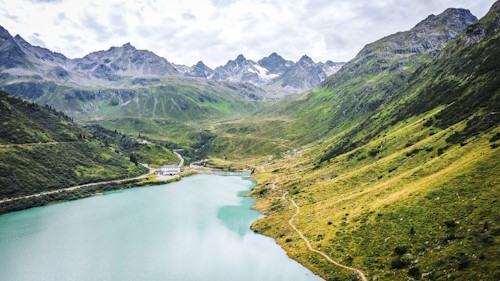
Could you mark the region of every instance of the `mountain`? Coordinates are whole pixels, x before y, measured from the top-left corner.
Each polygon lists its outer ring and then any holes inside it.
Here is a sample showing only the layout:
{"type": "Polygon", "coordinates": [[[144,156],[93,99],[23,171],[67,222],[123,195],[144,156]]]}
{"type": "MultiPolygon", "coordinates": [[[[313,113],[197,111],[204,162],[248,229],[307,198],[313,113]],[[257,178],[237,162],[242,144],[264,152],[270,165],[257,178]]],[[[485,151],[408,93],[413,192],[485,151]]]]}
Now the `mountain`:
{"type": "Polygon", "coordinates": [[[28,79],[47,82],[53,82],[58,84],[86,86],[110,86],[117,87],[116,83],[140,77],[160,77],[178,75],[176,68],[166,60],[147,50],[138,50],[129,43],[119,47],[113,47],[106,51],[100,51],[89,54],[82,58],[70,59],[59,53],[53,52],[45,48],[31,45],[18,35],[12,37],[5,29],[0,28],[2,46],[0,50],[0,64],[3,69],[2,73],[5,78],[9,78],[15,82],[15,77],[22,77],[21,81],[28,79]]]}
{"type": "Polygon", "coordinates": [[[429,17],[411,30],[384,38],[367,46],[358,56],[316,89],[289,100],[280,101],[249,121],[227,122],[216,128],[213,157],[233,150],[233,155],[227,157],[244,161],[239,152],[252,153],[236,145],[250,139],[268,144],[253,147],[265,164],[256,169],[254,176],[259,182],[251,194],[258,199],[256,206],[266,216],[253,224],[254,231],[274,238],[287,252],[290,257],[299,261],[326,280],[355,280],[352,272],[332,265],[322,256],[312,253],[296,231],[289,224],[291,215],[297,213],[293,223],[310,242],[310,247],[324,253],[336,262],[361,270],[369,280],[497,280],[500,275],[497,264],[500,223],[498,218],[500,189],[500,66],[500,5],[498,0],[487,15],[478,22],[467,10],[450,9],[439,15],[429,17]]]}
{"type": "Polygon", "coordinates": [[[178,73],[175,67],[165,59],[147,50],[138,50],[128,42],[121,47],[113,47],[105,51],[100,51],[92,53],[80,59],[75,60],[73,70],[83,73],[91,73],[94,77],[111,81],[119,80],[121,76],[136,77],[158,76],[173,75],[178,73]]]}
{"type": "MultiPolygon", "coordinates": [[[[70,184],[83,178],[94,180],[110,169],[114,176],[132,165],[111,149],[128,149],[129,141],[114,129],[137,135],[162,147],[165,157],[173,157],[168,148],[183,148],[186,153],[207,160],[209,166],[250,167],[257,183],[250,195],[258,199],[255,207],[265,215],[251,225],[254,231],[272,237],[292,257],[326,280],[355,280],[353,273],[328,261],[325,256],[343,265],[361,270],[371,280],[499,280],[500,226],[500,63],[500,1],[496,1],[487,15],[478,21],[467,9],[449,9],[438,15],[431,15],[409,30],[390,35],[365,46],[354,58],[328,78],[327,73],[340,66],[334,63],[316,63],[306,55],[293,65],[276,54],[255,62],[240,56],[217,69],[210,76],[201,64],[190,67],[175,66],[178,74],[166,77],[142,77],[109,82],[116,87],[84,87],[45,81],[45,77],[31,77],[29,83],[11,83],[16,77],[6,77],[2,86],[19,95],[73,114],[79,121],[106,127],[94,126],[85,131],[62,113],[16,98],[0,95],[0,141],[0,174],[0,187],[20,186],[27,182],[33,191],[43,182],[56,179],[52,186],[70,184]],[[253,83],[279,91],[286,88],[318,86],[300,95],[268,104],[261,102],[264,94],[253,83]],[[182,76],[191,71],[210,78],[182,76]],[[278,75],[266,81],[263,76],[278,75]]],[[[33,59],[21,54],[15,66],[33,63],[33,59]]],[[[162,150],[142,147],[148,159],[162,150]]],[[[5,194],[25,194],[25,189],[8,189],[5,194]]],[[[4,35],[7,48],[15,54],[16,47],[4,35]]]]}
{"type": "MultiPolygon", "coordinates": [[[[450,34],[457,35],[466,29],[468,24],[477,20],[468,10],[458,9],[449,9],[436,16],[429,16],[410,30],[390,35],[365,46],[354,59],[344,64],[339,71],[326,79],[320,86],[302,94],[281,101],[259,111],[250,122],[224,124],[222,131],[214,140],[216,144],[220,142],[227,145],[218,148],[216,152],[233,151],[242,157],[247,157],[252,154],[263,156],[270,154],[282,153],[286,147],[294,146],[299,147],[321,139],[337,135],[363,121],[376,111],[394,100],[402,97],[406,92],[406,87],[413,77],[418,68],[436,59],[437,55],[451,40],[450,34]],[[250,139],[256,144],[249,150],[241,151],[238,142],[248,142],[250,139]],[[271,135],[274,145],[270,145],[267,141],[271,135]],[[403,47],[413,52],[402,53],[403,47]],[[242,134],[240,130],[252,134],[242,134]],[[426,49],[421,46],[433,46],[426,49]]],[[[268,96],[274,90],[276,95],[284,93],[278,78],[273,87],[266,88],[268,96]]],[[[310,58],[303,56],[303,63],[321,73],[311,62],[310,58]]],[[[347,144],[355,146],[346,139],[347,144]]],[[[292,83],[296,80],[290,79],[292,83]]]]}
{"type": "Polygon", "coordinates": [[[436,16],[431,15],[419,23],[409,31],[401,32],[383,38],[364,47],[355,58],[345,65],[342,72],[326,81],[325,85],[331,88],[350,79],[355,79],[361,76],[367,76],[387,70],[392,72],[397,71],[404,71],[420,60],[435,56],[443,48],[469,25],[477,21],[477,18],[470,13],[470,11],[463,9],[451,9],[451,8],[436,16]]]}
{"type": "Polygon", "coordinates": [[[209,79],[214,73],[214,71],[210,68],[205,65],[202,61],[199,61],[198,63],[194,65],[187,71],[183,73],[184,76],[189,77],[193,77],[209,79]]]}
{"type": "Polygon", "coordinates": [[[333,62],[329,60],[324,63],[320,62],[318,63],[327,76],[329,76],[339,71],[344,64],[343,62],[333,62]]]}
{"type": "Polygon", "coordinates": [[[229,60],[224,66],[220,66],[214,69],[214,72],[211,79],[218,81],[244,82],[250,83],[255,85],[259,85],[264,83],[269,80],[275,77],[275,76],[271,74],[267,74],[267,71],[258,64],[251,60],[247,60],[244,56],[240,54],[235,60],[229,60]]]}
{"type": "MultiPolygon", "coordinates": [[[[70,59],[44,48],[33,46],[19,36],[11,37],[9,33],[2,29],[2,48],[0,48],[0,57],[5,58],[0,69],[0,88],[8,93],[58,110],[84,124],[101,125],[108,129],[134,134],[143,133],[169,143],[169,148],[183,148],[187,162],[204,156],[204,152],[209,148],[205,144],[211,140],[211,135],[204,130],[200,130],[193,120],[199,123],[228,118],[237,118],[248,115],[262,107],[266,93],[260,88],[248,83],[221,81],[195,77],[189,77],[203,74],[210,75],[210,70],[201,62],[191,68],[172,64],[151,52],[137,49],[129,44],[89,54],[83,58],[70,59]]],[[[133,150],[116,147],[126,155],[133,153],[137,159],[147,161],[151,164],[158,163],[154,157],[176,161],[176,156],[164,148],[152,145],[149,150],[142,146],[133,147],[133,150]]],[[[113,146],[110,138],[106,138],[107,142],[113,146]]]]}
{"type": "Polygon", "coordinates": [[[12,37],[7,30],[0,26],[0,69],[12,68],[19,67],[29,67],[30,64],[26,57],[24,53],[12,37]]]}
{"type": "Polygon", "coordinates": [[[44,107],[22,99],[0,92],[0,120],[2,124],[0,138],[0,199],[30,194],[82,184],[136,176],[148,171],[144,167],[135,165],[127,158],[104,145],[90,136],[84,129],[77,125],[67,116],[48,107],[44,107]]]}
{"type": "Polygon", "coordinates": [[[267,97],[282,98],[291,94],[295,94],[309,89],[318,85],[325,80],[327,76],[332,74],[340,69],[343,63],[334,63],[330,61],[315,63],[312,59],[305,55],[296,63],[287,60],[275,53],[256,62],[246,59],[243,55],[239,55],[235,60],[229,60],[226,65],[215,68],[214,73],[210,78],[219,81],[228,81],[250,83],[263,89],[268,93],[267,97]]]}
{"type": "Polygon", "coordinates": [[[53,52],[45,48],[32,45],[18,35],[12,37],[5,28],[0,27],[0,84],[16,84],[23,89],[23,96],[39,97],[42,93],[35,93],[37,88],[53,88],[57,86],[82,87],[105,87],[119,89],[123,89],[129,85],[133,79],[138,78],[172,79],[185,77],[216,81],[233,89],[246,88],[245,84],[250,84],[254,87],[260,87],[256,92],[265,93],[260,97],[276,99],[281,98],[307,90],[317,85],[330,75],[339,70],[343,63],[304,61],[305,57],[297,63],[287,60],[275,53],[258,61],[247,60],[243,55],[239,55],[235,60],[229,60],[225,65],[212,69],[208,67],[201,61],[191,67],[172,63],[150,51],[137,49],[128,42],[120,47],[112,47],[107,50],[90,53],[82,58],[70,59],[59,53],[53,52]]]}
{"type": "Polygon", "coordinates": [[[279,83],[283,87],[289,87],[301,91],[309,89],[314,87],[318,85],[326,79],[327,75],[323,69],[322,65],[316,63],[308,56],[304,55],[298,62],[291,67],[277,79],[272,83],[279,83]]]}
{"type": "Polygon", "coordinates": [[[268,57],[262,58],[262,59],[258,61],[258,64],[267,70],[268,74],[274,74],[281,75],[287,71],[289,69],[295,64],[293,61],[288,61],[276,53],[271,53],[268,57]]]}
{"type": "Polygon", "coordinates": [[[255,102],[263,99],[266,93],[253,85],[236,82],[218,82],[207,79],[198,79],[194,82],[192,77],[208,78],[213,72],[201,62],[190,68],[184,68],[184,73],[179,72],[173,64],[151,52],[137,49],[129,43],[103,51],[94,52],[82,58],[69,59],[62,55],[41,47],[33,46],[19,36],[12,37],[3,27],[1,33],[0,61],[1,65],[0,88],[11,94],[43,104],[47,104],[79,120],[97,117],[101,118],[107,116],[161,118],[171,118],[177,120],[184,120],[192,118],[219,118],[233,114],[245,114],[259,107],[255,102]]]}
{"type": "Polygon", "coordinates": [[[319,87],[297,97],[286,100],[264,110],[263,114],[281,116],[296,119],[297,123],[288,124],[300,128],[309,128],[299,133],[304,137],[294,138],[298,140],[309,141],[340,132],[362,120],[387,103],[402,96],[405,92],[405,88],[414,76],[415,71],[424,64],[434,61],[439,52],[443,50],[457,35],[478,20],[468,10],[460,9],[449,9],[436,16],[430,16],[409,30],[390,35],[367,45],[360,51],[354,59],[348,62],[337,72],[325,80],[319,87]]]}
{"type": "Polygon", "coordinates": [[[67,63],[68,59],[63,55],[59,53],[53,52],[45,48],[40,47],[31,45],[18,35],[16,35],[13,39],[21,49],[28,57],[28,59],[39,67],[43,67],[47,64],[51,64],[53,66],[63,65],[67,63]]]}

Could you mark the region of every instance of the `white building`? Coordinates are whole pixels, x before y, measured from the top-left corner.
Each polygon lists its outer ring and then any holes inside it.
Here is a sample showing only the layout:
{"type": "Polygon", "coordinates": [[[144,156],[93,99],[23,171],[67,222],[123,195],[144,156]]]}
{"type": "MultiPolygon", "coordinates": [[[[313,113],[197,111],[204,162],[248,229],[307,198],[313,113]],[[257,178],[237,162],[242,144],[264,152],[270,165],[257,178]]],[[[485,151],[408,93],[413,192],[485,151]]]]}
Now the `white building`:
{"type": "Polygon", "coordinates": [[[180,173],[180,167],[176,165],[166,165],[162,166],[159,172],[159,175],[167,175],[172,176],[176,175],[180,173]]]}

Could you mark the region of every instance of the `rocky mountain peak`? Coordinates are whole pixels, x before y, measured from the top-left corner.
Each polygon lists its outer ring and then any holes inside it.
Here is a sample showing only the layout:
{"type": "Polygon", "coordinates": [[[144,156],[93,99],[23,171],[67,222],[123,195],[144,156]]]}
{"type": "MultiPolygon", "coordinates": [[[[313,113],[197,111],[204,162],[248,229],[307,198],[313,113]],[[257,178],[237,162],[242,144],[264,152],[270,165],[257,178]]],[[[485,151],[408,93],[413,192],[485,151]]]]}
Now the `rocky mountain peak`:
{"type": "Polygon", "coordinates": [[[241,54],[237,56],[236,60],[235,60],[238,65],[240,65],[246,61],[246,58],[241,54]]]}
{"type": "Polygon", "coordinates": [[[11,38],[11,35],[10,34],[6,29],[1,26],[0,27],[0,39],[4,39],[5,40],[11,38]]]}
{"type": "Polygon", "coordinates": [[[268,58],[279,59],[283,59],[282,57],[275,52],[274,52],[268,56],[270,57],[268,58]]]}
{"type": "Polygon", "coordinates": [[[14,39],[19,45],[29,45],[29,43],[25,40],[24,40],[19,34],[15,36],[14,39]]]}
{"type": "Polygon", "coordinates": [[[471,14],[469,10],[451,8],[438,15],[430,15],[410,30],[396,33],[383,38],[367,45],[361,50],[354,61],[358,61],[354,70],[367,63],[367,58],[373,55],[380,56],[390,56],[400,54],[428,54],[432,56],[436,55],[440,51],[470,25],[477,21],[477,18],[471,14]]]}
{"type": "Polygon", "coordinates": [[[286,60],[275,52],[274,52],[267,57],[265,57],[258,61],[258,64],[263,67],[271,74],[281,74],[288,70],[288,69],[294,65],[295,64],[291,61],[286,60]]]}
{"type": "Polygon", "coordinates": [[[204,61],[200,61],[196,63],[195,66],[198,67],[208,67],[202,62],[204,61]]]}
{"type": "Polygon", "coordinates": [[[259,60],[259,64],[261,61],[268,60],[280,61],[284,61],[286,60],[275,52],[274,52],[267,57],[262,58],[264,59],[259,60]]]}
{"type": "Polygon", "coordinates": [[[445,32],[451,33],[455,36],[461,32],[469,25],[477,21],[477,19],[470,11],[466,9],[448,8],[442,13],[438,15],[430,15],[424,20],[417,24],[411,31],[418,32],[418,31],[429,32],[429,33],[434,32],[437,30],[442,30],[445,32]]]}
{"type": "Polygon", "coordinates": [[[199,62],[192,66],[189,71],[185,72],[184,75],[184,76],[189,77],[208,78],[210,78],[212,76],[213,72],[213,70],[205,65],[202,61],[199,61],[199,62]]]}
{"type": "MultiPolygon", "coordinates": [[[[464,45],[476,44],[493,35],[497,33],[500,29],[500,1],[496,1],[492,6],[488,13],[478,22],[467,27],[466,31],[464,33],[457,42],[448,52],[453,51],[454,49],[464,45]]],[[[440,55],[447,55],[445,52],[440,55]]]]}
{"type": "Polygon", "coordinates": [[[133,45],[132,46],[130,42],[128,42],[123,45],[122,46],[123,49],[130,50],[136,50],[136,49],[133,45]]]}
{"type": "Polygon", "coordinates": [[[91,72],[94,77],[102,80],[113,81],[117,81],[125,77],[135,77],[154,76],[173,75],[179,73],[175,67],[165,59],[147,50],[138,50],[128,42],[120,47],[112,47],[105,51],[99,51],[91,53],[80,59],[76,59],[74,69],[81,74],[91,72]]]}
{"type": "Polygon", "coordinates": [[[298,64],[305,65],[310,65],[314,64],[314,62],[309,56],[305,55],[304,54],[298,62],[298,64]]]}
{"type": "Polygon", "coordinates": [[[12,68],[19,67],[28,66],[31,64],[27,60],[25,55],[18,44],[16,43],[14,39],[7,30],[0,26],[0,67],[12,68]]]}
{"type": "Polygon", "coordinates": [[[44,64],[49,61],[56,64],[50,67],[65,65],[64,64],[67,59],[64,55],[61,54],[42,47],[32,45],[20,36],[20,35],[16,35],[13,39],[24,52],[35,60],[38,60],[37,64],[44,64]]]}
{"type": "Polygon", "coordinates": [[[119,81],[125,81],[129,78],[148,78],[154,76],[172,75],[205,79],[227,82],[246,83],[276,92],[281,95],[283,91],[282,86],[287,87],[286,94],[295,93],[315,86],[325,79],[327,75],[333,73],[339,69],[340,65],[329,61],[325,63],[316,63],[309,57],[304,55],[298,63],[285,59],[276,52],[272,52],[269,56],[263,58],[257,62],[246,58],[243,54],[239,54],[234,60],[229,60],[225,65],[217,67],[214,71],[200,60],[194,66],[174,65],[163,58],[147,50],[140,50],[133,46],[130,42],[104,50],[96,51],[88,54],[82,58],[68,59],[63,55],[38,46],[33,46],[18,35],[14,38],[0,25],[0,64],[8,68],[21,68],[36,67],[41,76],[48,79],[66,80],[70,82],[94,85],[106,85],[119,81]]]}

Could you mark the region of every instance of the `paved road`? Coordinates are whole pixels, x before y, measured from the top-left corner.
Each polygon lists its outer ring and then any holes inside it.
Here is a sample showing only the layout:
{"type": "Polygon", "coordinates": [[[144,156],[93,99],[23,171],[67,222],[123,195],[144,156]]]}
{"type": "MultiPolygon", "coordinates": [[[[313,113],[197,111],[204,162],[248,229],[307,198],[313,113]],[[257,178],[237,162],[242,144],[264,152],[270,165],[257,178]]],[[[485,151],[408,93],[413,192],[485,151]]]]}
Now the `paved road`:
{"type": "Polygon", "coordinates": [[[60,142],[52,141],[50,142],[45,142],[27,143],[23,143],[15,144],[17,143],[7,144],[0,144],[0,147],[7,147],[24,146],[29,146],[48,145],[54,145],[59,144],[74,143],[78,141],[74,141],[60,142]]]}
{"type": "Polygon", "coordinates": [[[180,160],[179,167],[182,167],[184,162],[184,158],[177,152],[173,151],[173,153],[175,153],[180,160]]]}
{"type": "Polygon", "coordinates": [[[0,204],[12,201],[37,197],[44,195],[52,194],[61,192],[66,191],[72,191],[80,188],[98,185],[105,184],[114,183],[118,183],[133,180],[141,179],[146,177],[154,173],[156,170],[150,168],[149,172],[140,176],[137,177],[121,179],[102,182],[92,183],[80,185],[49,191],[34,194],[23,196],[11,198],[0,200],[0,204]]]}

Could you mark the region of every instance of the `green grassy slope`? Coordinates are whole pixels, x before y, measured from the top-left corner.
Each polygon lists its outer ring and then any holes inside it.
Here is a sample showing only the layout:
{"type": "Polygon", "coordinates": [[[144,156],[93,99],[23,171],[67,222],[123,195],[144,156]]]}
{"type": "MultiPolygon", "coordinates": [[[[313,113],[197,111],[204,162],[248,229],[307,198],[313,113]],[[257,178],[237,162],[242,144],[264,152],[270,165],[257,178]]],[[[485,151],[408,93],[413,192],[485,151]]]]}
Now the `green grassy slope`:
{"type": "Polygon", "coordinates": [[[115,130],[125,134],[137,136],[140,135],[145,139],[160,146],[170,149],[182,149],[182,154],[185,159],[187,164],[191,162],[206,158],[208,152],[211,148],[211,143],[214,136],[210,131],[213,126],[209,123],[201,123],[174,121],[167,119],[160,119],[128,117],[88,122],[83,122],[91,126],[98,124],[113,131],[115,130]]]}
{"type": "Polygon", "coordinates": [[[134,165],[129,160],[113,150],[105,147],[98,141],[91,138],[86,131],[76,125],[67,117],[48,108],[10,96],[4,92],[0,92],[0,121],[1,125],[0,144],[0,198],[19,196],[81,184],[139,175],[148,171],[143,167],[134,165]]]}
{"type": "Polygon", "coordinates": [[[257,117],[244,121],[224,123],[217,127],[217,137],[214,142],[217,148],[212,153],[217,156],[221,156],[221,151],[230,151],[233,157],[246,157],[255,154],[259,156],[282,154],[291,149],[298,149],[304,145],[342,133],[370,117],[379,109],[387,107],[393,101],[399,99],[407,93],[408,83],[411,83],[415,72],[420,67],[435,60],[437,53],[445,47],[454,37],[449,34],[458,34],[466,27],[466,23],[472,23],[475,19],[467,10],[449,9],[439,15],[429,17],[408,31],[400,32],[383,38],[364,47],[355,58],[344,65],[341,70],[327,79],[322,86],[298,96],[272,105],[257,112],[257,117]],[[235,143],[244,143],[251,138],[255,139],[257,143],[267,140],[266,145],[256,145],[254,152],[239,148],[235,143]],[[458,23],[454,21],[458,18],[462,19],[458,23]]]}
{"type": "MultiPolygon", "coordinates": [[[[174,147],[187,150],[187,161],[203,158],[206,153],[199,153],[201,148],[205,143],[204,138],[199,138],[200,129],[205,134],[213,121],[241,118],[245,118],[268,103],[262,100],[258,89],[245,84],[226,83],[178,77],[160,79],[134,79],[117,88],[93,87],[76,87],[72,85],[58,85],[53,82],[39,81],[11,81],[7,84],[0,86],[15,95],[34,101],[39,104],[48,105],[70,116],[80,123],[87,125],[97,124],[109,129],[133,135],[141,134],[155,140],[172,143],[174,147]]],[[[203,147],[202,152],[208,149],[203,147]]]]}
{"type": "Polygon", "coordinates": [[[489,13],[483,19],[469,27],[432,60],[421,64],[392,98],[363,118],[344,128],[337,126],[339,133],[312,143],[303,152],[275,162],[256,171],[255,177],[260,181],[252,195],[259,198],[257,207],[268,215],[253,225],[255,230],[275,238],[289,254],[328,280],[349,280],[353,275],[327,262],[320,256],[308,252],[304,243],[288,224],[289,217],[296,212],[294,206],[280,197],[286,190],[301,208],[296,225],[311,242],[313,247],[326,253],[341,263],[361,269],[370,279],[376,276],[380,280],[499,280],[500,206],[500,113],[500,63],[500,2],[496,2],[489,13]]]}
{"type": "Polygon", "coordinates": [[[106,146],[122,153],[129,158],[132,154],[136,158],[138,162],[148,164],[152,167],[158,168],[166,164],[179,164],[179,159],[169,148],[173,148],[173,144],[169,143],[155,143],[148,141],[143,137],[139,135],[136,137],[107,129],[97,125],[84,126],[84,129],[90,133],[92,137],[99,140],[106,146]]]}
{"type": "Polygon", "coordinates": [[[16,81],[0,86],[14,95],[29,99],[40,104],[46,104],[79,120],[99,120],[111,118],[134,117],[167,119],[180,121],[207,120],[226,118],[231,116],[242,117],[260,107],[259,97],[248,92],[244,85],[227,85],[214,82],[178,77],[173,78],[153,79],[135,79],[124,85],[119,85],[120,88],[92,87],[58,84],[46,81],[16,81]]]}

